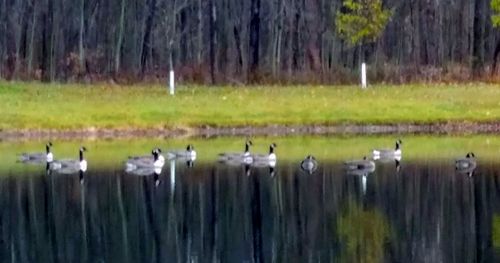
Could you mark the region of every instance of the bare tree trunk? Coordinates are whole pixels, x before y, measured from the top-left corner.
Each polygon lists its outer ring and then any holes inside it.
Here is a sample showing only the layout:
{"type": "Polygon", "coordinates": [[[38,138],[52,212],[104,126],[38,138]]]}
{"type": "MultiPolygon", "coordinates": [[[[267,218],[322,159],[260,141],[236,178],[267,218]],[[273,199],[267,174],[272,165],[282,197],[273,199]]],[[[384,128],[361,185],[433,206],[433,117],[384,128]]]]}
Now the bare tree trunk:
{"type": "Polygon", "coordinates": [[[473,36],[474,34],[473,41],[473,64],[472,62],[473,70],[473,74],[477,77],[479,74],[484,62],[484,31],[482,14],[483,10],[483,0],[475,0],[474,11],[474,19],[473,36]]]}
{"type": "Polygon", "coordinates": [[[296,2],[299,0],[294,0],[294,5],[295,9],[293,13],[294,18],[293,19],[293,27],[292,50],[293,56],[292,62],[294,71],[298,70],[299,64],[299,56],[300,52],[299,50],[300,42],[299,44],[300,39],[299,26],[301,18],[300,8],[298,7],[299,3],[296,2]]]}
{"type": "Polygon", "coordinates": [[[0,77],[3,77],[4,73],[3,74],[4,66],[4,58],[7,50],[7,33],[6,35],[7,30],[6,15],[7,11],[6,10],[7,6],[6,4],[6,0],[1,1],[0,10],[0,28],[1,32],[5,32],[4,34],[0,34],[0,77]]]}
{"type": "Polygon", "coordinates": [[[33,9],[32,18],[30,34],[29,41],[28,49],[28,53],[27,70],[28,76],[31,76],[33,67],[33,62],[34,44],[35,34],[37,26],[37,20],[38,4],[38,0],[34,0],[32,1],[33,9]]]}
{"type": "Polygon", "coordinates": [[[177,37],[176,33],[177,35],[176,29],[177,25],[176,23],[177,19],[176,18],[177,14],[176,10],[177,6],[176,4],[177,2],[176,0],[172,0],[171,12],[167,18],[167,35],[169,36],[168,45],[168,56],[169,70],[173,70],[174,68],[174,50],[173,52],[174,46],[175,41],[176,43],[177,37]],[[168,19],[170,16],[170,20],[168,19]]]}
{"type": "Polygon", "coordinates": [[[321,67],[319,50],[318,49],[318,41],[320,33],[321,28],[320,27],[320,23],[318,20],[318,16],[313,15],[320,13],[319,5],[318,0],[309,0],[305,6],[306,15],[304,15],[307,29],[308,33],[307,39],[307,54],[310,68],[313,72],[317,72],[321,67]]]}
{"type": "Polygon", "coordinates": [[[273,41],[272,46],[273,50],[272,55],[272,71],[273,77],[277,77],[280,67],[281,51],[281,44],[283,28],[284,20],[284,9],[283,11],[284,6],[282,0],[277,0],[276,7],[276,14],[274,23],[273,34],[273,41]]]}
{"type": "Polygon", "coordinates": [[[235,41],[236,51],[237,55],[236,62],[237,64],[236,73],[239,74],[241,73],[243,66],[243,59],[241,43],[241,39],[239,30],[235,25],[233,29],[233,33],[235,41]]]}
{"type": "Polygon", "coordinates": [[[420,65],[421,55],[421,49],[420,30],[419,7],[419,2],[417,1],[413,1],[415,2],[410,3],[410,11],[411,21],[413,29],[412,34],[412,46],[411,55],[413,64],[417,67],[420,65]]]}
{"type": "Polygon", "coordinates": [[[119,24],[119,29],[117,42],[115,50],[115,66],[114,68],[115,74],[118,74],[120,69],[121,55],[123,39],[124,30],[125,10],[125,0],[121,0],[121,6],[119,24]]]}
{"type": "Polygon", "coordinates": [[[198,26],[197,35],[197,53],[196,58],[197,56],[197,64],[200,65],[202,64],[203,40],[203,9],[202,0],[198,0],[197,3],[198,26]]]}
{"type": "Polygon", "coordinates": [[[150,39],[152,30],[156,7],[156,0],[150,0],[149,11],[146,21],[145,30],[143,41],[142,53],[141,56],[141,74],[143,78],[146,68],[147,59],[149,55],[150,45],[150,39]]]}
{"type": "Polygon", "coordinates": [[[210,68],[211,84],[214,85],[216,81],[215,72],[215,51],[217,38],[216,21],[217,18],[216,13],[216,7],[214,1],[216,0],[209,0],[210,24],[209,32],[210,38],[210,68]]]}
{"type": "Polygon", "coordinates": [[[43,73],[42,77],[43,81],[51,81],[52,49],[53,45],[52,40],[53,42],[52,33],[54,20],[53,17],[54,13],[53,6],[53,0],[47,0],[47,8],[44,14],[44,23],[42,33],[42,69],[43,73]]]}
{"type": "Polygon", "coordinates": [[[52,15],[52,27],[51,31],[50,52],[50,64],[49,62],[50,68],[49,72],[50,76],[50,81],[54,81],[56,76],[56,47],[59,42],[58,40],[59,34],[59,23],[60,13],[58,9],[57,8],[56,1],[58,0],[52,0],[51,9],[53,14],[52,15]]]}
{"type": "Polygon", "coordinates": [[[255,81],[257,77],[259,64],[259,56],[260,34],[260,0],[251,0],[251,12],[249,46],[251,53],[250,60],[249,75],[248,73],[249,82],[255,81]]]}
{"type": "Polygon", "coordinates": [[[24,5],[22,0],[16,0],[11,13],[12,17],[11,26],[13,28],[14,32],[15,54],[15,58],[14,69],[12,75],[13,78],[17,78],[21,59],[20,55],[22,28],[24,16],[24,5]]]}
{"type": "Polygon", "coordinates": [[[494,76],[496,74],[497,70],[497,63],[498,57],[500,53],[500,40],[498,40],[496,44],[496,46],[494,52],[493,59],[493,63],[491,71],[491,76],[494,76]]]}
{"type": "Polygon", "coordinates": [[[85,67],[84,38],[84,28],[85,26],[84,21],[85,9],[84,11],[85,5],[85,0],[80,0],[80,15],[79,42],[79,56],[80,70],[83,74],[85,67]]]}

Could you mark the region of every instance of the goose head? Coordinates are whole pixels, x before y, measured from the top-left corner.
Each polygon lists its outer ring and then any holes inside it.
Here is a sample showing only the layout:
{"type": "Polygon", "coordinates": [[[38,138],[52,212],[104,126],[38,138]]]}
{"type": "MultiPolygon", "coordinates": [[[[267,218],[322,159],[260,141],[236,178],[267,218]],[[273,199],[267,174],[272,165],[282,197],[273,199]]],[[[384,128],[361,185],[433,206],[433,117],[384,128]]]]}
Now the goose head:
{"type": "Polygon", "coordinates": [[[402,140],[400,139],[399,138],[396,142],[395,150],[399,150],[400,149],[402,144],[402,140]]]}
{"type": "Polygon", "coordinates": [[[86,147],[82,146],[79,150],[79,153],[80,161],[84,160],[83,153],[83,152],[87,151],[86,147]]]}
{"type": "Polygon", "coordinates": [[[159,159],[159,153],[157,149],[153,149],[152,151],[153,159],[155,162],[159,159]]]}
{"type": "Polygon", "coordinates": [[[162,150],[159,148],[155,148],[156,152],[158,156],[158,160],[163,163],[165,162],[165,158],[164,157],[161,153],[162,153],[162,150]]]}
{"type": "Polygon", "coordinates": [[[253,144],[251,140],[247,140],[245,144],[245,153],[249,153],[250,147],[250,146],[254,145],[253,144]]]}
{"type": "Polygon", "coordinates": [[[274,149],[278,146],[277,145],[276,143],[272,143],[271,145],[270,143],[269,154],[273,154],[274,153],[274,149]]]}
{"type": "Polygon", "coordinates": [[[46,145],[46,152],[48,155],[51,151],[51,147],[54,145],[49,141],[46,145]]]}

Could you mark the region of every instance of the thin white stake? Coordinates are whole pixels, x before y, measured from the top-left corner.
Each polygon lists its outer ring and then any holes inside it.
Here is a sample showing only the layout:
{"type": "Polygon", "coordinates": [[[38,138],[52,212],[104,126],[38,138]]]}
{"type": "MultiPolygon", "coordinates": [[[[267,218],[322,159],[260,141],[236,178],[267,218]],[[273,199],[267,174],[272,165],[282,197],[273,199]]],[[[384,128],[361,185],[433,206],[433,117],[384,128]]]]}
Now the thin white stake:
{"type": "Polygon", "coordinates": [[[361,85],[363,89],[367,87],[367,83],[366,70],[366,63],[362,63],[361,72],[361,85]]]}
{"type": "Polygon", "coordinates": [[[174,72],[175,71],[171,70],[169,76],[169,89],[170,95],[174,95],[175,89],[175,77],[174,72]]]}

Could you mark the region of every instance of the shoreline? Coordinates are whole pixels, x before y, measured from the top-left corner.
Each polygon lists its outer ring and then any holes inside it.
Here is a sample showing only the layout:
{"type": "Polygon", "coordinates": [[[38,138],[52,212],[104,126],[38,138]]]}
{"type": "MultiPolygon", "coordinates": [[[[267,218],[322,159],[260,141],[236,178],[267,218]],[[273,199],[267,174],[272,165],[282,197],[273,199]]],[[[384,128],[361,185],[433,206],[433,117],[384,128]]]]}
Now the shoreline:
{"type": "Polygon", "coordinates": [[[477,123],[473,122],[452,122],[428,124],[410,124],[406,123],[392,124],[350,124],[328,125],[284,125],[262,126],[227,127],[214,127],[208,126],[168,129],[170,128],[132,128],[124,129],[102,128],[92,128],[66,130],[32,129],[6,130],[0,130],[0,141],[32,140],[51,139],[118,139],[137,138],[141,137],[146,138],[167,138],[200,137],[208,138],[222,136],[282,136],[305,135],[372,135],[395,134],[487,134],[500,133],[500,121],[494,122],[477,123]]]}

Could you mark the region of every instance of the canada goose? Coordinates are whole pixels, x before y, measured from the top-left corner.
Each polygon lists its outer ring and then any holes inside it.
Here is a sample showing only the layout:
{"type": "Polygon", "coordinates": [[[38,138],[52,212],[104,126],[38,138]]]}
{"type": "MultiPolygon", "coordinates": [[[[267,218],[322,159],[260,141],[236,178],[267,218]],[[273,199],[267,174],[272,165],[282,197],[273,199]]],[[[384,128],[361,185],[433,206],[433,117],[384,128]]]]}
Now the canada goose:
{"type": "Polygon", "coordinates": [[[54,160],[50,165],[52,169],[57,171],[58,173],[65,174],[70,174],[75,173],[79,171],[84,172],[87,170],[87,162],[84,158],[84,157],[83,153],[88,150],[83,146],[79,148],[79,159],[72,159],[54,160]]]}
{"type": "Polygon", "coordinates": [[[375,169],[375,163],[372,161],[370,159],[369,161],[365,155],[362,160],[358,160],[346,161],[344,162],[344,166],[347,170],[352,171],[360,171],[364,172],[365,171],[369,172],[369,171],[373,172],[375,169]]]}
{"type": "MultiPolygon", "coordinates": [[[[165,162],[163,157],[163,159],[160,158],[161,154],[160,155],[161,150],[157,148],[153,149],[151,153],[152,155],[148,157],[144,156],[134,157],[129,158],[126,163],[126,172],[130,172],[134,170],[143,170],[150,171],[156,169],[154,168],[159,168],[163,167],[165,162]]],[[[153,173],[148,173],[151,174],[153,173]]]]}
{"type": "Polygon", "coordinates": [[[51,147],[54,145],[50,142],[49,141],[46,145],[46,152],[44,153],[40,152],[32,153],[22,153],[19,157],[19,161],[29,164],[42,164],[48,162],[50,162],[49,163],[53,161],[53,154],[51,151],[51,147]]]}
{"type": "Polygon", "coordinates": [[[129,156],[127,162],[128,163],[134,164],[135,163],[140,163],[138,164],[145,162],[147,166],[151,161],[154,161],[155,155],[156,153],[157,157],[157,161],[158,159],[157,165],[159,165],[163,166],[165,162],[165,159],[163,155],[162,154],[162,150],[159,148],[154,148],[151,153],[151,155],[137,156],[129,156]]]}
{"type": "Polygon", "coordinates": [[[275,167],[277,159],[276,155],[274,151],[277,146],[275,143],[271,143],[269,147],[269,153],[267,154],[258,154],[252,155],[253,161],[253,165],[258,167],[267,166],[275,167]]]}
{"type": "Polygon", "coordinates": [[[277,146],[276,142],[269,145],[269,153],[267,154],[256,154],[252,155],[254,159],[254,161],[258,162],[259,161],[276,161],[277,158],[275,153],[274,151],[277,146]]]}
{"type": "Polygon", "coordinates": [[[466,173],[470,175],[468,176],[471,176],[477,165],[475,156],[473,152],[468,152],[465,158],[462,158],[455,160],[455,167],[457,171],[461,173],[466,173]]]}
{"type": "Polygon", "coordinates": [[[251,154],[250,153],[250,146],[252,145],[252,141],[248,139],[245,143],[245,151],[242,153],[220,153],[219,156],[219,161],[228,164],[249,164],[253,163],[253,158],[251,154]]]}
{"type": "Polygon", "coordinates": [[[309,174],[313,174],[316,170],[318,165],[316,160],[314,156],[310,155],[308,155],[301,163],[300,165],[301,169],[309,174]]]}
{"type": "Polygon", "coordinates": [[[170,151],[167,153],[167,157],[170,159],[178,158],[179,159],[194,160],[192,161],[196,160],[197,154],[192,144],[188,144],[190,145],[187,145],[186,150],[174,150],[170,151]]]}
{"type": "Polygon", "coordinates": [[[402,146],[402,142],[399,138],[396,142],[395,149],[374,149],[372,152],[374,159],[384,159],[397,157],[402,155],[401,144],[402,146]]]}

